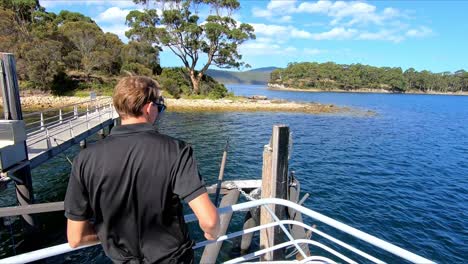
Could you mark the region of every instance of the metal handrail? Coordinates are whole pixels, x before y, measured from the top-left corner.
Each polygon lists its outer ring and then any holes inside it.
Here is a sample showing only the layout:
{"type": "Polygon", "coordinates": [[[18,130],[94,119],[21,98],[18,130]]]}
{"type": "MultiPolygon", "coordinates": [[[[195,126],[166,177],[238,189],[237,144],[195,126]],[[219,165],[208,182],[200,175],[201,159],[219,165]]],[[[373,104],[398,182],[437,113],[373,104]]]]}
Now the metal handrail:
{"type": "MultiPolygon", "coordinates": [[[[102,112],[91,118],[89,118],[81,122],[78,122],[72,125],[56,131],[55,130],[53,134],[46,135],[48,136],[45,138],[41,138],[38,140],[31,142],[27,142],[27,145],[30,146],[34,145],[45,140],[47,140],[52,137],[68,130],[72,130],[73,128],[78,126],[82,124],[88,123],[88,125],[90,121],[101,117],[101,116],[111,112],[113,111],[111,109],[104,112],[102,112]]],[[[48,129],[46,126],[46,131],[47,133],[48,129]]],[[[82,117],[86,115],[82,115],[81,117],[82,117]]]]}
{"type": "MultiPolygon", "coordinates": [[[[58,109],[62,109],[80,105],[92,102],[95,102],[107,100],[112,100],[112,98],[110,97],[101,97],[103,98],[92,99],[85,101],[68,105],[63,106],[58,109]]],[[[57,107],[56,109],[51,109],[29,113],[23,115],[23,117],[28,117],[41,114],[41,113],[45,113],[55,111],[57,111],[57,107]]]]}
{"type": "MultiPolygon", "coordinates": [[[[434,262],[378,238],[356,229],[326,216],[297,204],[290,201],[274,198],[268,198],[266,199],[256,200],[217,209],[219,213],[222,214],[238,211],[260,206],[273,205],[280,205],[289,207],[303,214],[353,236],[367,242],[372,245],[394,254],[413,263],[434,263],[434,262]]],[[[67,243],[0,260],[0,263],[25,263],[69,252],[91,246],[89,245],[73,249],[67,243]]],[[[338,252],[316,241],[305,239],[297,239],[285,242],[266,249],[262,249],[256,252],[232,260],[228,263],[236,263],[257,257],[270,251],[285,247],[299,243],[315,245],[325,250],[349,263],[355,263],[355,262],[338,252]]],[[[196,248],[219,242],[234,237],[244,234],[246,231],[251,232],[281,224],[295,224],[306,228],[315,232],[320,235],[324,234],[316,229],[299,222],[291,220],[283,220],[252,228],[220,237],[216,240],[199,242],[193,247],[196,248]]],[[[184,216],[186,223],[195,222],[197,219],[194,214],[184,216]]],[[[352,250],[353,246],[345,247],[362,256],[367,257],[361,254],[359,250],[352,250]]],[[[367,258],[377,263],[383,263],[381,260],[367,258]]],[[[341,245],[346,244],[341,241],[341,245]]],[[[304,260],[307,260],[312,258],[308,258],[304,260]]]]}
{"type": "MultiPolygon", "coordinates": [[[[31,131],[32,130],[28,136],[32,136],[33,135],[41,132],[44,128],[49,127],[53,127],[58,124],[64,123],[64,121],[74,120],[86,114],[92,113],[89,111],[83,111],[81,112],[77,112],[77,113],[76,117],[75,115],[70,116],[65,119],[63,119],[63,113],[62,115],[62,119],[59,119],[54,121],[47,124],[42,124],[39,126],[28,128],[27,130],[31,131]]],[[[107,105],[103,105],[98,108],[95,109],[104,109],[108,107],[107,105]]],[[[33,123],[39,122],[43,123],[42,122],[47,119],[43,119],[35,122],[33,123]]],[[[72,111],[74,112],[69,112],[64,114],[67,115],[73,113],[73,114],[76,112],[72,111]]],[[[58,116],[53,117],[56,118],[60,116],[58,116]]]]}

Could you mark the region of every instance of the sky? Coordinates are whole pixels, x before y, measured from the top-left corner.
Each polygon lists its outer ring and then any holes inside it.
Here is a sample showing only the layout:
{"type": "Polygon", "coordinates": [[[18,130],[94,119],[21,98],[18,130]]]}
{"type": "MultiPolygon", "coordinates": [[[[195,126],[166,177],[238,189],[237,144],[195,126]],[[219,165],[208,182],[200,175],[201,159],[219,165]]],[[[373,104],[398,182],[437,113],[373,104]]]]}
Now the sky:
{"type": "MultiPolygon", "coordinates": [[[[244,61],[254,68],[274,66],[285,67],[292,62],[325,62],[330,61],[342,64],[358,63],[382,67],[400,67],[404,70],[412,67],[419,71],[428,70],[435,72],[456,71],[460,69],[468,70],[468,1],[425,1],[419,0],[409,1],[330,1],[326,0],[314,1],[286,0],[240,0],[241,8],[232,16],[239,22],[251,24],[255,30],[256,39],[245,42],[239,49],[244,61]]],[[[117,34],[124,42],[128,41],[125,36],[126,29],[125,18],[129,11],[146,8],[126,0],[113,1],[97,0],[40,0],[40,4],[49,12],[59,13],[62,9],[82,13],[92,18],[104,31],[117,34]]],[[[160,57],[162,67],[182,66],[180,60],[168,50],[163,48],[160,57]]],[[[199,12],[201,18],[206,17],[208,10],[199,12]]]]}

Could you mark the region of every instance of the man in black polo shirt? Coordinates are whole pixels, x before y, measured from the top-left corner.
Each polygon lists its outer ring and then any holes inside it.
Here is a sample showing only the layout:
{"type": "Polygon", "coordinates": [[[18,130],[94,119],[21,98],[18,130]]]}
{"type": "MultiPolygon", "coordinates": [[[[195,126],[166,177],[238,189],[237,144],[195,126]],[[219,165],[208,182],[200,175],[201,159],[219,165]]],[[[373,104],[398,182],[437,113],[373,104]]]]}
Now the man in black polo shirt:
{"type": "Polygon", "coordinates": [[[123,78],[116,86],[113,98],[115,108],[122,120],[122,125],[114,128],[108,137],[81,151],[74,161],[65,200],[65,214],[68,219],[67,234],[70,246],[75,247],[86,244],[101,241],[106,255],[116,263],[193,263],[193,242],[189,237],[188,231],[183,217],[181,199],[185,200],[194,212],[207,239],[216,239],[219,219],[216,209],[210,200],[198,171],[192,148],[184,142],[158,133],[152,125],[164,107],[160,100],[158,84],[150,78],[134,76],[123,78]]]}

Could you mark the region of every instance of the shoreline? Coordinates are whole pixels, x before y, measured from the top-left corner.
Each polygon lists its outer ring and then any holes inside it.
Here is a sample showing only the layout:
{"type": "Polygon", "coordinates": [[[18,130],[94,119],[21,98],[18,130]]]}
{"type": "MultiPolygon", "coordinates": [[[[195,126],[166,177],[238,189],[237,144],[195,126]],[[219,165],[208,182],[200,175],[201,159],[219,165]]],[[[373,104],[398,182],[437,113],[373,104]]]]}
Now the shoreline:
{"type": "Polygon", "coordinates": [[[289,87],[285,87],[284,85],[272,84],[268,83],[267,86],[269,90],[287,91],[298,92],[326,93],[363,93],[386,94],[395,94],[426,95],[441,95],[464,96],[468,96],[468,92],[445,92],[447,93],[439,92],[422,92],[418,91],[398,92],[393,92],[386,90],[382,89],[378,89],[362,88],[354,90],[350,90],[332,89],[328,90],[316,89],[305,89],[289,87]]]}
{"type": "MultiPolygon", "coordinates": [[[[351,114],[367,116],[372,116],[376,114],[370,111],[355,109],[348,107],[335,106],[331,104],[309,103],[301,103],[282,100],[252,99],[240,97],[231,99],[173,99],[169,98],[165,99],[168,111],[175,112],[191,112],[195,111],[216,112],[282,112],[316,114],[351,114]]],[[[23,109],[27,111],[42,110],[50,108],[57,108],[83,102],[90,101],[89,97],[62,96],[42,95],[21,96],[21,102],[23,109]]],[[[111,97],[105,96],[98,96],[97,99],[111,97]]]]}

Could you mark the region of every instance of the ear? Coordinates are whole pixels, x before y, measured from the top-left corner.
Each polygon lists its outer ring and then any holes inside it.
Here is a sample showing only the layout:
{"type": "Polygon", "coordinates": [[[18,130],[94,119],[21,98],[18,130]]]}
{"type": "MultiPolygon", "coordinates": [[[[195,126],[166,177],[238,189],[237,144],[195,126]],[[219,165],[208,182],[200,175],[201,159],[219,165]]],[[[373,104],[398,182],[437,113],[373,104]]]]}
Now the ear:
{"type": "Polygon", "coordinates": [[[151,111],[152,103],[150,102],[148,103],[144,106],[144,113],[146,116],[150,115],[151,111]]]}

